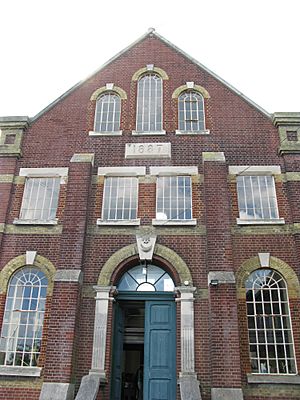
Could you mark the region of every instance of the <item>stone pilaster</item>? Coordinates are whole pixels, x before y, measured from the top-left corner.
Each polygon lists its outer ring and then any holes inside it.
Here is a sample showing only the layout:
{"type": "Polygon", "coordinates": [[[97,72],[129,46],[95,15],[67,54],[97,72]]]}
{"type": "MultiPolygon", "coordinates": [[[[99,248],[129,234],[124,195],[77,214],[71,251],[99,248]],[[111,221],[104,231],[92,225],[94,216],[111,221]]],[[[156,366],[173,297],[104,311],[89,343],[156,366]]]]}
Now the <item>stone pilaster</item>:
{"type": "Polygon", "coordinates": [[[181,399],[184,400],[201,400],[201,397],[199,385],[195,371],[195,359],[194,336],[194,293],[196,289],[195,287],[187,286],[176,287],[181,296],[176,300],[180,302],[180,313],[181,325],[180,329],[181,335],[181,370],[179,374],[179,380],[181,399]]]}

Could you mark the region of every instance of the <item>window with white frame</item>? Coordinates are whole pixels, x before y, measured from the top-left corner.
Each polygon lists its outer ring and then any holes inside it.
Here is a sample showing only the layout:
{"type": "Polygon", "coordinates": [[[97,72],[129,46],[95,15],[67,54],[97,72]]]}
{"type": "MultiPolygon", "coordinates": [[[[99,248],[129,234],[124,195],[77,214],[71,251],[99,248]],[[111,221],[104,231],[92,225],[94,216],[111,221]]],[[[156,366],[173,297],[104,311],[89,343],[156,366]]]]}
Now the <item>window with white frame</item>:
{"type": "Polygon", "coordinates": [[[287,285],[283,277],[277,272],[271,269],[260,269],[251,273],[245,283],[247,308],[248,328],[251,368],[252,366],[252,373],[259,374],[297,374],[294,352],[294,345],[288,297],[287,285]]]}
{"type": "Polygon", "coordinates": [[[162,131],[162,79],[158,75],[153,73],[149,73],[141,77],[138,82],[137,97],[137,107],[136,130],[138,132],[153,132],[162,131]]]}
{"type": "Polygon", "coordinates": [[[178,101],[178,117],[179,131],[184,132],[199,132],[205,130],[205,126],[204,103],[203,97],[200,93],[193,91],[185,91],[179,96],[178,101]]]}
{"type": "Polygon", "coordinates": [[[157,179],[157,190],[156,213],[156,220],[171,220],[175,221],[182,220],[192,220],[192,203],[191,180],[191,176],[159,176],[157,179]]]}
{"type": "Polygon", "coordinates": [[[56,216],[56,212],[58,203],[60,184],[60,177],[27,177],[26,179],[22,203],[20,215],[20,220],[34,220],[45,221],[54,220],[56,216]]]}
{"type": "Polygon", "coordinates": [[[12,277],[9,282],[5,307],[0,344],[0,365],[9,366],[33,367],[38,365],[38,360],[40,355],[47,289],[48,281],[44,273],[38,269],[33,267],[24,267],[16,272],[12,277]]]}
{"type": "Polygon", "coordinates": [[[237,188],[239,212],[241,220],[275,220],[279,218],[274,178],[273,176],[248,176],[237,176],[237,188]]]}
{"type": "Polygon", "coordinates": [[[95,126],[94,128],[95,132],[115,132],[120,130],[121,99],[117,94],[113,92],[105,93],[98,98],[96,103],[95,118],[95,126]]]}
{"type": "Polygon", "coordinates": [[[107,221],[112,220],[133,220],[137,219],[138,195],[138,177],[105,177],[104,191],[103,202],[102,219],[107,221]]]}

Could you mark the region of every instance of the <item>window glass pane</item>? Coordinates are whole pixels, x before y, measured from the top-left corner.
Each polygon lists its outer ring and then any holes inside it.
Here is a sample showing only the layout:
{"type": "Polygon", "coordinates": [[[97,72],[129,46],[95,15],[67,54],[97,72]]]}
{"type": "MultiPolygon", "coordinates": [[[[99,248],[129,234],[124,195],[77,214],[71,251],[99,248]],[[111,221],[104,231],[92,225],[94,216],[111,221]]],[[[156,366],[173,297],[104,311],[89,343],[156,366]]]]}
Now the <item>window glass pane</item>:
{"type": "Polygon", "coordinates": [[[278,212],[274,179],[272,176],[237,176],[237,190],[239,211],[241,219],[278,219],[278,212]]]}
{"type": "Polygon", "coordinates": [[[118,286],[118,290],[123,291],[121,290],[154,291],[173,291],[175,286],[173,281],[169,274],[167,273],[161,268],[157,266],[151,264],[149,265],[140,265],[132,268],[123,275],[120,280],[118,286]]]}
{"type": "Polygon", "coordinates": [[[250,356],[253,373],[294,374],[296,373],[294,358],[293,336],[290,324],[290,317],[286,284],[282,276],[277,272],[270,269],[261,269],[253,272],[245,282],[246,292],[248,323],[248,329],[250,352],[250,356]]]}
{"type": "Polygon", "coordinates": [[[189,132],[194,132],[201,131],[205,129],[204,120],[204,116],[203,97],[198,92],[188,91],[181,94],[178,99],[178,112],[179,130],[189,132]]]}
{"type": "Polygon", "coordinates": [[[105,179],[103,202],[103,211],[102,215],[104,220],[122,220],[137,219],[137,206],[138,184],[138,179],[135,177],[109,177],[105,179]]]}
{"type": "Polygon", "coordinates": [[[162,220],[187,220],[192,218],[191,182],[191,177],[176,176],[174,177],[157,177],[157,199],[156,218],[162,220]]]}
{"type": "Polygon", "coordinates": [[[136,126],[136,130],[140,132],[153,132],[162,130],[162,79],[156,74],[152,73],[145,75],[138,81],[137,98],[137,109],[136,126]]]}
{"type": "Polygon", "coordinates": [[[27,178],[25,185],[20,215],[20,219],[45,220],[50,220],[55,218],[58,204],[60,184],[60,177],[50,178],[44,178],[27,178]]]}
{"type": "Polygon", "coordinates": [[[120,130],[120,115],[121,101],[119,96],[112,92],[110,93],[106,93],[99,97],[96,103],[95,120],[95,125],[94,130],[97,132],[112,132],[120,130]]]}
{"type": "Polygon", "coordinates": [[[31,267],[26,267],[17,271],[11,279],[9,285],[10,290],[13,282],[14,291],[9,291],[13,298],[7,297],[3,324],[1,334],[2,339],[1,344],[2,355],[0,358],[0,365],[36,366],[40,352],[40,345],[36,348],[33,338],[38,335],[41,337],[42,331],[42,324],[44,315],[44,311],[38,311],[40,301],[45,303],[46,297],[46,291],[48,282],[46,276],[40,271],[31,267]],[[11,308],[11,299],[14,305],[11,308]]]}

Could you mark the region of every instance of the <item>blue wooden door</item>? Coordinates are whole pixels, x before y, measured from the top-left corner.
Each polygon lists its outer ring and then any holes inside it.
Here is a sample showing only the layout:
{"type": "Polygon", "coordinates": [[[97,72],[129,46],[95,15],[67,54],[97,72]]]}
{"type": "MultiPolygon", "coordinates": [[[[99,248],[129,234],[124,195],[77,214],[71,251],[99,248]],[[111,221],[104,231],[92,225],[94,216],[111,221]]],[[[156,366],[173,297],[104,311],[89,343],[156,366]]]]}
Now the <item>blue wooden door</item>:
{"type": "Polygon", "coordinates": [[[145,316],[144,360],[144,400],[174,400],[176,397],[176,353],[175,330],[176,322],[175,305],[174,301],[146,301],[145,316]]]}
{"type": "Polygon", "coordinates": [[[115,305],[114,334],[113,343],[113,360],[112,371],[111,400],[121,400],[122,378],[122,364],[123,348],[124,326],[124,311],[117,302],[115,305]]]}

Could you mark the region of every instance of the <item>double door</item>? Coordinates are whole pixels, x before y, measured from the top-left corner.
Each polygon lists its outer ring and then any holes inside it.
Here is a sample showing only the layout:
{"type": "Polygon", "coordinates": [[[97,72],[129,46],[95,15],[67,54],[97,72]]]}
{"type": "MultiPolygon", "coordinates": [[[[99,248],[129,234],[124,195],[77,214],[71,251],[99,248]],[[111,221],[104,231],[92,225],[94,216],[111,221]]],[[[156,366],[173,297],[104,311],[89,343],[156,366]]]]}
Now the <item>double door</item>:
{"type": "Polygon", "coordinates": [[[113,341],[113,358],[111,394],[111,400],[175,400],[176,394],[176,317],[174,300],[152,298],[138,298],[134,300],[121,300],[116,303],[115,308],[114,336],[113,341]]]}

